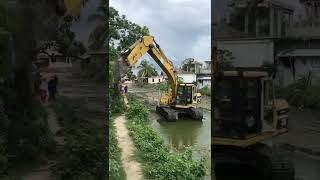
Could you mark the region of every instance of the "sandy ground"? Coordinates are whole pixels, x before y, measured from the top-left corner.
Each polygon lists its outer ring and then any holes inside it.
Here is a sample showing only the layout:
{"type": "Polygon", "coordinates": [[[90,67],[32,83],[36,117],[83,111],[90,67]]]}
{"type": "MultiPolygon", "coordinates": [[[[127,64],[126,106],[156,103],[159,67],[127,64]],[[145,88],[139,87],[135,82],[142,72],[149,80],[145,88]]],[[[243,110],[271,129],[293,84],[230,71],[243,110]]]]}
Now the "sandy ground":
{"type": "Polygon", "coordinates": [[[121,150],[121,158],[122,164],[125,170],[127,178],[127,180],[142,180],[143,178],[141,167],[141,164],[134,160],[133,159],[132,157],[134,153],[135,149],[135,147],[129,135],[129,132],[125,125],[126,119],[125,115],[121,115],[115,119],[115,123],[117,142],[118,140],[118,146],[121,150]]]}

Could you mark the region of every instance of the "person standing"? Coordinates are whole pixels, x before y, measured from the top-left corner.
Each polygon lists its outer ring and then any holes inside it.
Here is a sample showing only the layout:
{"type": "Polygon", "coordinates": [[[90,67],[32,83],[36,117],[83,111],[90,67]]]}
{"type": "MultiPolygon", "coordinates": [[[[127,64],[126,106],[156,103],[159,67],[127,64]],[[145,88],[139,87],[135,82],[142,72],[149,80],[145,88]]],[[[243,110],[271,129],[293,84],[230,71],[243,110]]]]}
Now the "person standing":
{"type": "Polygon", "coordinates": [[[55,74],[54,76],[54,93],[55,95],[58,94],[58,78],[55,74]]]}
{"type": "Polygon", "coordinates": [[[120,89],[120,94],[123,95],[124,95],[124,90],[125,92],[124,87],[124,86],[125,85],[121,84],[120,89]]]}
{"type": "Polygon", "coordinates": [[[44,78],[41,80],[40,89],[40,99],[42,103],[46,103],[47,101],[47,95],[48,97],[47,92],[48,94],[47,90],[48,92],[47,86],[47,82],[46,78],[44,78]]]}
{"type": "Polygon", "coordinates": [[[49,97],[49,101],[51,101],[55,99],[54,84],[54,78],[51,78],[48,83],[48,87],[49,97]]]}
{"type": "Polygon", "coordinates": [[[128,86],[126,84],[124,88],[125,94],[128,92],[128,86]]]}

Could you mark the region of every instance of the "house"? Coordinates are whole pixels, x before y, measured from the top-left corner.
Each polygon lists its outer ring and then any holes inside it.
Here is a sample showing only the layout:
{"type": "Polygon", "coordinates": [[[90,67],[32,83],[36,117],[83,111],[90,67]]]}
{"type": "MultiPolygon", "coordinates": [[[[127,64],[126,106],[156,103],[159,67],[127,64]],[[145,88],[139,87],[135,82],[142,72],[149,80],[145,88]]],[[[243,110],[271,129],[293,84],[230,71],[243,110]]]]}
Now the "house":
{"type": "Polygon", "coordinates": [[[71,68],[72,66],[72,57],[66,57],[64,56],[56,50],[48,49],[42,52],[38,53],[36,57],[36,61],[35,63],[39,68],[54,69],[58,69],[71,68]]]}
{"type": "Polygon", "coordinates": [[[164,77],[162,76],[151,76],[150,78],[149,76],[147,80],[148,84],[155,84],[160,83],[165,81],[164,77]]]}
{"type": "Polygon", "coordinates": [[[200,89],[204,88],[206,86],[211,87],[211,61],[205,61],[204,64],[205,65],[201,67],[200,72],[196,74],[197,76],[197,88],[200,89]]]}
{"type": "Polygon", "coordinates": [[[197,80],[196,81],[197,77],[195,73],[181,72],[179,74],[178,72],[178,77],[179,81],[181,81],[183,83],[195,83],[197,80]]]}
{"type": "MultiPolygon", "coordinates": [[[[237,67],[259,67],[265,64],[274,64],[277,70],[275,76],[275,83],[280,86],[286,86],[297,81],[302,76],[306,76],[311,72],[314,82],[320,75],[318,64],[320,61],[320,29],[314,25],[319,24],[319,19],[310,18],[320,13],[316,10],[320,1],[312,0],[300,0],[301,6],[305,6],[304,10],[312,9],[305,13],[307,17],[301,20],[293,19],[294,12],[294,8],[287,4],[277,0],[266,0],[258,4],[255,8],[261,12],[265,12],[265,16],[258,15],[253,18],[248,18],[248,13],[243,14],[243,24],[235,26],[230,22],[232,18],[228,17],[217,22],[214,27],[215,37],[215,44],[218,50],[225,50],[231,52],[233,65],[237,67]],[[302,30],[302,27],[311,31],[302,30]],[[308,26],[308,21],[310,25],[308,26]]],[[[247,7],[247,1],[234,1],[230,6],[231,12],[237,9],[247,7]]]]}
{"type": "Polygon", "coordinates": [[[186,72],[193,73],[199,73],[202,65],[201,63],[197,61],[193,58],[189,58],[185,59],[182,63],[182,65],[181,70],[186,72]]]}
{"type": "Polygon", "coordinates": [[[300,78],[309,76],[310,73],[312,79],[311,83],[318,83],[320,79],[320,39],[290,39],[292,40],[280,41],[277,44],[277,53],[275,58],[277,65],[276,84],[280,86],[286,86],[293,83],[298,81],[300,78]]]}

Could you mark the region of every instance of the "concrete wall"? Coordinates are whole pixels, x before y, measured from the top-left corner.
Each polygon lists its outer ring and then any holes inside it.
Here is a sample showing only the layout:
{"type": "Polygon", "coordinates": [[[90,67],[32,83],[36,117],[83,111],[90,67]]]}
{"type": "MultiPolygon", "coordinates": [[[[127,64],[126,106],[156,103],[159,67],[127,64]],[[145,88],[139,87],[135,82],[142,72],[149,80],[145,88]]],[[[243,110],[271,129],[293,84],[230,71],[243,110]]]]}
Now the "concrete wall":
{"type": "Polygon", "coordinates": [[[233,61],[233,65],[237,67],[258,67],[262,65],[265,61],[268,62],[273,63],[274,59],[274,51],[273,53],[274,45],[273,40],[259,40],[253,39],[255,40],[221,40],[217,41],[217,45],[218,49],[227,50],[231,51],[232,55],[235,59],[233,61]]]}
{"type": "Polygon", "coordinates": [[[161,76],[157,76],[159,77],[149,77],[148,80],[148,84],[154,84],[159,83],[164,81],[164,78],[161,76]]]}
{"type": "Polygon", "coordinates": [[[196,76],[196,74],[178,74],[178,77],[183,79],[183,82],[186,83],[192,83],[197,81],[196,76]]]}
{"type": "Polygon", "coordinates": [[[277,68],[278,68],[275,84],[281,86],[286,86],[296,82],[298,80],[302,77],[304,77],[308,76],[310,70],[312,74],[312,83],[319,83],[320,77],[320,57],[296,57],[294,58],[295,68],[295,75],[293,74],[291,69],[289,67],[285,67],[281,61],[280,62],[277,68]]]}
{"type": "Polygon", "coordinates": [[[198,89],[204,88],[205,86],[209,86],[207,87],[211,88],[211,79],[198,79],[197,86],[198,89]]]}

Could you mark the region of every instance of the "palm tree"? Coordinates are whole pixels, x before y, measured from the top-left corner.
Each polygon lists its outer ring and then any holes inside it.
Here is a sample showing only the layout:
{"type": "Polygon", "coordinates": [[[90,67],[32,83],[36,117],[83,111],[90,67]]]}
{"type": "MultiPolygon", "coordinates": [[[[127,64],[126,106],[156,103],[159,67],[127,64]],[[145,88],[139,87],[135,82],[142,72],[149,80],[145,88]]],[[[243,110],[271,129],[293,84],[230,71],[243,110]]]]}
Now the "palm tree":
{"type": "Polygon", "coordinates": [[[147,60],[143,60],[139,66],[137,67],[141,69],[138,72],[138,78],[139,78],[145,79],[152,76],[156,76],[157,74],[157,72],[153,66],[149,64],[147,60]]]}

